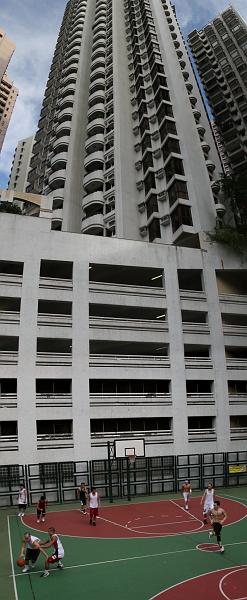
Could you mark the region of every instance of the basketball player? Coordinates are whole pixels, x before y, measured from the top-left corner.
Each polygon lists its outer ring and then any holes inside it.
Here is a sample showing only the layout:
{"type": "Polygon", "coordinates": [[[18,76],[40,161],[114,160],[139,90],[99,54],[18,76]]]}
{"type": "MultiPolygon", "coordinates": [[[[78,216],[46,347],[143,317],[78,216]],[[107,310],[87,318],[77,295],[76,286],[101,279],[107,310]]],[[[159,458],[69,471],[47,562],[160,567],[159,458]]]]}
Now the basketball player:
{"type": "Polygon", "coordinates": [[[213,509],[208,512],[208,515],[210,519],[212,526],[212,531],[209,531],[209,541],[215,534],[220,550],[220,552],[224,553],[224,546],[222,545],[221,538],[221,534],[222,526],[225,521],[227,517],[227,515],[224,510],[220,507],[220,501],[216,500],[215,500],[213,509]]]}
{"type": "Polygon", "coordinates": [[[211,483],[209,483],[203,495],[201,500],[201,504],[203,504],[203,519],[204,525],[207,525],[207,516],[210,510],[214,509],[214,491],[213,487],[211,483]]]}
{"type": "Polygon", "coordinates": [[[186,479],[182,485],[181,491],[184,499],[185,505],[185,509],[188,510],[189,508],[189,501],[192,491],[190,483],[188,479],[186,479]]]}
{"type": "Polygon", "coordinates": [[[20,553],[20,557],[23,557],[25,561],[25,565],[22,572],[26,573],[30,571],[29,563],[31,560],[31,567],[34,567],[39,556],[40,552],[47,558],[46,552],[42,550],[41,545],[39,538],[32,536],[29,532],[25,532],[23,537],[21,549],[20,553]]]}
{"type": "Polygon", "coordinates": [[[96,519],[98,515],[98,511],[100,500],[99,494],[97,492],[95,487],[93,487],[91,493],[89,494],[89,498],[90,518],[90,523],[94,526],[96,526],[96,519]]]}
{"type": "MultiPolygon", "coordinates": [[[[46,555],[45,565],[45,569],[43,573],[39,576],[44,578],[49,576],[49,568],[50,564],[57,563],[57,568],[62,570],[63,566],[61,560],[64,556],[64,549],[59,537],[55,532],[55,528],[51,526],[48,530],[49,538],[46,542],[41,542],[40,545],[44,548],[52,548],[53,552],[50,556],[46,555]]],[[[42,548],[39,549],[42,551],[42,548]]]]}
{"type": "Polygon", "coordinates": [[[77,495],[80,501],[81,508],[80,511],[82,514],[86,514],[87,497],[88,495],[87,487],[84,482],[82,482],[79,487],[77,491],[77,495]]]}
{"type": "Polygon", "coordinates": [[[19,511],[18,516],[20,517],[24,516],[26,508],[27,508],[27,491],[23,484],[22,486],[21,484],[18,494],[18,501],[19,511]]]}

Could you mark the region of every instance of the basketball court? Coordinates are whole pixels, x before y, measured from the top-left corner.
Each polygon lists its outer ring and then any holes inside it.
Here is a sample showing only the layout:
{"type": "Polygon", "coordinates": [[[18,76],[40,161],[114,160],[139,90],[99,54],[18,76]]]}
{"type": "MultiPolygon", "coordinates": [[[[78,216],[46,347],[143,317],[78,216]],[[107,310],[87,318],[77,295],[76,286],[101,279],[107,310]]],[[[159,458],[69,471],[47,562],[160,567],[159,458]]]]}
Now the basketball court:
{"type": "MultiPolygon", "coordinates": [[[[89,515],[81,513],[78,504],[49,507],[45,523],[37,523],[35,508],[30,508],[22,520],[13,513],[5,516],[8,527],[6,534],[9,543],[10,553],[2,580],[3,600],[47,600],[55,596],[65,600],[84,596],[93,600],[99,597],[103,600],[177,600],[181,598],[199,600],[247,600],[247,489],[243,485],[236,488],[218,489],[216,495],[228,516],[223,528],[224,553],[220,553],[214,537],[209,543],[208,534],[209,526],[204,526],[202,519],[201,493],[193,492],[189,505],[189,510],[185,510],[183,499],[177,494],[154,497],[131,498],[131,502],[118,500],[113,504],[102,502],[96,527],[89,525],[89,515]],[[47,531],[50,526],[54,526],[65,548],[64,569],[60,570],[52,565],[49,578],[39,578],[44,569],[44,557],[40,555],[34,568],[26,575],[16,564],[24,532],[28,531],[42,540],[47,540],[47,531]]],[[[140,445],[136,447],[126,446],[126,442],[116,450],[129,458],[128,492],[131,492],[131,467],[135,456],[146,450],[140,445]]]]}

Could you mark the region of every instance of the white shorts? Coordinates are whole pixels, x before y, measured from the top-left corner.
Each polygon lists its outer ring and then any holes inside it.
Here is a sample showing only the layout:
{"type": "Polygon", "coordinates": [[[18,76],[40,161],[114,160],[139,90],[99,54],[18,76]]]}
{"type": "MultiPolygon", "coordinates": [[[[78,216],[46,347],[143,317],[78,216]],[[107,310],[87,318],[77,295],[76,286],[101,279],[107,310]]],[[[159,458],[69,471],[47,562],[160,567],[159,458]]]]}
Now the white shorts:
{"type": "Polygon", "coordinates": [[[214,502],[209,502],[211,503],[206,503],[204,504],[203,513],[206,514],[210,511],[208,510],[212,510],[214,507],[214,502]]]}
{"type": "Polygon", "coordinates": [[[183,492],[183,497],[186,503],[188,501],[190,497],[190,493],[188,492],[183,492]]]}

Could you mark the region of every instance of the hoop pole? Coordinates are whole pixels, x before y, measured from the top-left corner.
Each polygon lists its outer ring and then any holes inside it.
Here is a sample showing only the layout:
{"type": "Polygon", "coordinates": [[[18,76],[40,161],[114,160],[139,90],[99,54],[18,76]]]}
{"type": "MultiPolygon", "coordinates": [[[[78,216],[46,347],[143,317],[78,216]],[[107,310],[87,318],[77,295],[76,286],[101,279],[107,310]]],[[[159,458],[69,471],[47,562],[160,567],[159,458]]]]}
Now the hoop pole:
{"type": "Polygon", "coordinates": [[[130,480],[130,462],[128,457],[127,459],[127,497],[128,501],[131,501],[131,497],[130,480]]]}
{"type": "Polygon", "coordinates": [[[112,479],[112,469],[111,450],[111,442],[109,441],[107,442],[108,454],[108,468],[109,486],[109,502],[112,503],[113,503],[113,498],[112,479]]]}

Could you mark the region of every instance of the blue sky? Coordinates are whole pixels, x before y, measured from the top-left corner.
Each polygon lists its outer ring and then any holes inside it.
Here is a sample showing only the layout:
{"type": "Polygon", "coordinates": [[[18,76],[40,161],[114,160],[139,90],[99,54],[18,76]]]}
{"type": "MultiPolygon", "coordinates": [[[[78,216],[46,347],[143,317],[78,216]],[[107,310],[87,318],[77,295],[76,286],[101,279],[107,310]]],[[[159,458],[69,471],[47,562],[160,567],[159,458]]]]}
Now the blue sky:
{"type": "MultiPolygon", "coordinates": [[[[61,21],[66,4],[66,0],[1,0],[0,26],[16,44],[16,49],[8,69],[8,74],[20,91],[0,157],[0,188],[6,186],[15,148],[18,140],[30,136],[36,131],[38,118],[49,69],[61,21]]],[[[179,20],[185,39],[190,30],[202,27],[218,13],[228,6],[227,0],[174,0],[179,20]]],[[[243,17],[247,20],[247,0],[232,0],[231,4],[239,10],[243,17]]],[[[113,0],[117,3],[121,0],[113,0]]]]}

